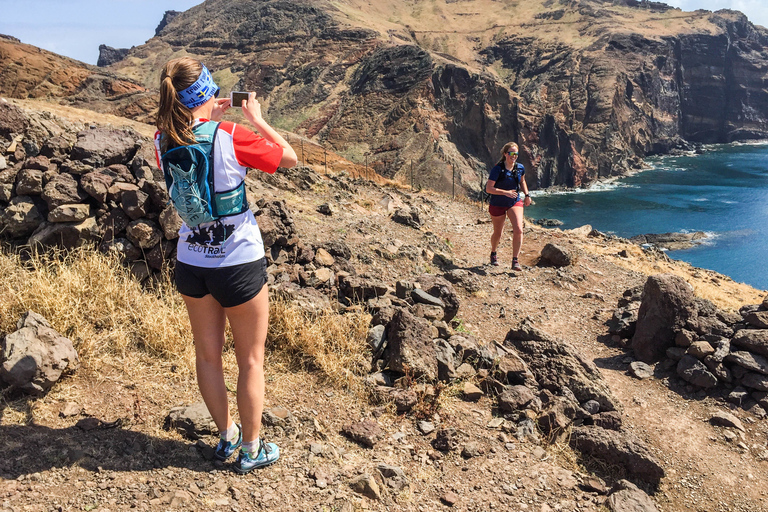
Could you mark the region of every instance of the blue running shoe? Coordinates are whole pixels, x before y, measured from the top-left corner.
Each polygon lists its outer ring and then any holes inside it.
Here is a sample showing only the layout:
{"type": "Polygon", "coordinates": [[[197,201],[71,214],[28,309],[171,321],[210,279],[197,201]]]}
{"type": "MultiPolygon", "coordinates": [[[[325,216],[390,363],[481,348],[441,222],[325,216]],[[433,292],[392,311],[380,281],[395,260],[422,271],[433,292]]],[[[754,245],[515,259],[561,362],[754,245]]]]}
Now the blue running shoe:
{"type": "Polygon", "coordinates": [[[215,457],[217,460],[224,461],[230,457],[234,453],[236,449],[240,447],[242,443],[242,430],[240,424],[237,424],[238,430],[238,438],[234,443],[230,442],[220,439],[215,451],[215,457]]]}
{"type": "Polygon", "coordinates": [[[267,466],[277,461],[280,456],[280,451],[277,445],[273,443],[266,443],[262,440],[260,440],[259,450],[255,457],[244,450],[241,450],[238,458],[234,466],[234,470],[240,474],[244,474],[248,473],[254,469],[267,466]]]}

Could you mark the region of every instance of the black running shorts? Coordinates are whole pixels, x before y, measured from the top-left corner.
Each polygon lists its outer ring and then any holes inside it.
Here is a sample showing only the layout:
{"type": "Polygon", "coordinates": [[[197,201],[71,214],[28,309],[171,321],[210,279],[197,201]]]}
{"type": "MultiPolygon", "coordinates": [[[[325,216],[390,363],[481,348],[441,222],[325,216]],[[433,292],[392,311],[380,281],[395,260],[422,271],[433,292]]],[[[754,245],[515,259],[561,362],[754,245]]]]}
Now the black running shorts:
{"type": "Polygon", "coordinates": [[[175,268],[175,279],[178,291],[183,295],[195,298],[201,298],[209,294],[220,303],[222,307],[232,307],[240,305],[250,300],[258,294],[267,281],[266,261],[265,257],[255,261],[239,265],[215,268],[208,268],[193,266],[177,261],[175,268]]]}

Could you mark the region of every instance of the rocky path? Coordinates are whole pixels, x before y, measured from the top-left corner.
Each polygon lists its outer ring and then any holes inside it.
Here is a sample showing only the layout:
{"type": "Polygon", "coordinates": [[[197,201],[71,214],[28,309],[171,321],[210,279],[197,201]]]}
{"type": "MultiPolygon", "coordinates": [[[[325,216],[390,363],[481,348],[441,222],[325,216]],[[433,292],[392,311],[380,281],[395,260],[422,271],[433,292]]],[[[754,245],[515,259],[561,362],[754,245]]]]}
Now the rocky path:
{"type": "Polygon", "coordinates": [[[280,445],[283,455],[275,466],[241,477],[211,458],[212,435],[195,442],[163,427],[170,408],[200,401],[194,379],[161,362],[131,368],[118,359],[98,368],[86,365],[39,400],[4,394],[0,432],[0,511],[119,510],[311,510],[324,511],[385,510],[517,510],[534,512],[628,510],[625,500],[638,499],[646,511],[767,511],[766,422],[738,408],[730,411],[741,419],[743,430],[713,426],[708,421],[717,411],[729,411],[728,404],[667,380],[639,380],[627,374],[633,355],[608,335],[606,324],[625,290],[643,284],[648,276],[636,269],[686,273],[700,290],[719,289],[723,302],[755,303],[760,295],[706,272],[674,265],[661,256],[646,254],[625,241],[586,236],[590,229],[565,232],[528,226],[521,260],[525,271],[516,273],[509,269],[510,236],[506,233],[500,249],[501,267],[487,265],[490,225],[479,207],[426,192],[415,194],[395,186],[307,173],[250,180],[251,195],[269,201],[284,200],[301,242],[308,246],[339,240],[349,248],[355,271],[395,289],[398,282],[412,282],[425,275],[449,275],[462,305],[450,326],[450,334],[475,338],[480,346],[494,347],[525,320],[549,338],[565,341],[596,366],[622,409],[624,428],[642,441],[666,472],[652,503],[629,488],[609,494],[604,482],[591,476],[590,469],[610,477],[610,469],[580,458],[568,447],[567,436],[551,439],[522,427],[499,413],[497,399],[470,385],[483,379],[470,377],[442,387],[437,408],[423,401],[406,414],[398,414],[393,404],[372,402],[362,380],[348,390],[331,387],[312,374],[269,369],[265,436],[280,445]],[[578,257],[572,264],[560,267],[541,265],[541,253],[548,244],[557,244],[578,257]]]}

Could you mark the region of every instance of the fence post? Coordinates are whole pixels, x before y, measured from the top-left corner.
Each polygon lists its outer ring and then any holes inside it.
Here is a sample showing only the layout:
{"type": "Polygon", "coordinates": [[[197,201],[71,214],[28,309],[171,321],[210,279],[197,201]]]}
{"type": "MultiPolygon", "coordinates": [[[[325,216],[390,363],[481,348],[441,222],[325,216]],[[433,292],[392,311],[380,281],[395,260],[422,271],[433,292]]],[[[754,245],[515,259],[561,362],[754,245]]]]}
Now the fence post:
{"type": "Polygon", "coordinates": [[[480,190],[479,188],[481,202],[480,200],[480,210],[482,211],[484,208],[484,201],[485,197],[484,188],[484,169],[481,169],[479,174],[480,176],[480,190]]]}
{"type": "Polygon", "coordinates": [[[452,164],[452,200],[455,200],[455,164],[452,164]]]}

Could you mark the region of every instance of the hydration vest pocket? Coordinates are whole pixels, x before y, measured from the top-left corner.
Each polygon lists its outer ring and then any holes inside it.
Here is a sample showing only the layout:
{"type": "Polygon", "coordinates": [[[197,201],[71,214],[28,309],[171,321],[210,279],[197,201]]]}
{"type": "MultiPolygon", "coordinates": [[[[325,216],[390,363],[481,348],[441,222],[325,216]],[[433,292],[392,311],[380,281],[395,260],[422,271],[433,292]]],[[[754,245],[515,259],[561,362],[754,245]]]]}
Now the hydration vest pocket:
{"type": "Polygon", "coordinates": [[[242,213],[247,210],[247,205],[245,197],[245,183],[241,181],[241,184],[236,188],[230,191],[215,194],[215,199],[216,211],[219,216],[229,216],[242,213]]]}

